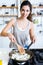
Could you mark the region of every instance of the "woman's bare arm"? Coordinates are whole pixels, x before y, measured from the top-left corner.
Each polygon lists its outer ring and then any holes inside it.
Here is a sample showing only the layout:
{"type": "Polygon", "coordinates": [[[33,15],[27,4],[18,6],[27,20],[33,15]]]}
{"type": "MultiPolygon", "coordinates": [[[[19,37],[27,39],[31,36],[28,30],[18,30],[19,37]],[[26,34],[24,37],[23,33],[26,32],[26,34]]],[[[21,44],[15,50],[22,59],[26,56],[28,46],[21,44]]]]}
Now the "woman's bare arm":
{"type": "Polygon", "coordinates": [[[14,21],[16,20],[12,19],[11,19],[9,23],[4,27],[1,33],[1,36],[8,36],[9,33],[6,32],[14,25],[14,21]]]}
{"type": "Polygon", "coordinates": [[[30,38],[32,42],[35,42],[35,38],[34,29],[34,24],[32,22],[30,25],[30,29],[29,34],[30,32],[30,38]]]}

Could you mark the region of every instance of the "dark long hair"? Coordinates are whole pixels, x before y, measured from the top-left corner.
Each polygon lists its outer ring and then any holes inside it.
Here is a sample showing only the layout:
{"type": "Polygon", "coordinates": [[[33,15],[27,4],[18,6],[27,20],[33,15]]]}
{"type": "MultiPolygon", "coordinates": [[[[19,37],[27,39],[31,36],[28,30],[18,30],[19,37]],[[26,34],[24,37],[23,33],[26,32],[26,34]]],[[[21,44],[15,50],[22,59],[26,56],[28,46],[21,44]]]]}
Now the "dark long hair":
{"type": "Polygon", "coordinates": [[[30,7],[30,13],[28,17],[26,18],[31,21],[32,21],[32,13],[31,15],[32,10],[32,6],[30,2],[28,1],[24,1],[21,3],[20,10],[21,10],[23,6],[29,5],[28,6],[30,7]]]}

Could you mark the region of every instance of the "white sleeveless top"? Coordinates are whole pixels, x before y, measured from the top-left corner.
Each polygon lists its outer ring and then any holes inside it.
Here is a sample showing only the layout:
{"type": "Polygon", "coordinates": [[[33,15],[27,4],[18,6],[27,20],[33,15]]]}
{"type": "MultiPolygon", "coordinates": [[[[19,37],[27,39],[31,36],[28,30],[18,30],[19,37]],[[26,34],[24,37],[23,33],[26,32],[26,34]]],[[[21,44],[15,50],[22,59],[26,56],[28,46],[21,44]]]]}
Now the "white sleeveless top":
{"type": "MultiPolygon", "coordinates": [[[[17,21],[16,21],[13,29],[13,33],[17,41],[17,43],[24,47],[25,47],[26,44],[28,47],[30,38],[29,34],[30,26],[30,22],[28,22],[28,24],[25,30],[22,30],[18,28],[17,21]]],[[[11,41],[10,45],[10,49],[11,48],[17,49],[17,46],[13,43],[11,41]]]]}

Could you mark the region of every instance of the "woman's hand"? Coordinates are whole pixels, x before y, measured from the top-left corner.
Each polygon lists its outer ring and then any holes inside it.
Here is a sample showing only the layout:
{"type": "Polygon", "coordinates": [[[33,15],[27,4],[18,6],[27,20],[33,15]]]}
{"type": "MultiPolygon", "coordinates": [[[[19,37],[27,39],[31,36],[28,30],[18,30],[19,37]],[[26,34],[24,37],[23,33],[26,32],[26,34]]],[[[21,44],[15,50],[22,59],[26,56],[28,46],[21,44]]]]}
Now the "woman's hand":
{"type": "Polygon", "coordinates": [[[23,47],[19,45],[17,46],[18,48],[18,52],[19,50],[20,54],[25,54],[25,51],[23,47]]]}
{"type": "Polygon", "coordinates": [[[32,38],[32,42],[35,43],[36,39],[36,37],[34,35],[32,38]]]}
{"type": "Polygon", "coordinates": [[[8,37],[11,41],[12,42],[16,42],[16,40],[13,34],[11,32],[10,34],[9,32],[8,37]]]}

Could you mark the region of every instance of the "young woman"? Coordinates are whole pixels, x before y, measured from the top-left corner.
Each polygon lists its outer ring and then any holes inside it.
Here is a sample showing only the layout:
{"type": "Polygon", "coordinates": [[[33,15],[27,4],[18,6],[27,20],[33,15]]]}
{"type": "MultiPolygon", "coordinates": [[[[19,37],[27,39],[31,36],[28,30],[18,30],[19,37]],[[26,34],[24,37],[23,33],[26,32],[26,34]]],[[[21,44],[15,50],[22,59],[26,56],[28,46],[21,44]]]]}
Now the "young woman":
{"type": "Polygon", "coordinates": [[[18,49],[21,54],[24,54],[25,52],[24,47],[25,49],[26,43],[28,47],[29,42],[29,36],[31,40],[34,44],[35,40],[34,29],[34,24],[33,26],[31,11],[32,13],[32,6],[30,2],[28,1],[23,1],[20,7],[20,11],[21,15],[19,18],[15,19],[11,19],[11,20],[2,31],[1,34],[2,36],[6,36],[11,40],[10,47],[15,47],[13,48],[18,49]],[[7,32],[13,25],[13,33],[9,33],[7,32]]]}
{"type": "Polygon", "coordinates": [[[29,1],[25,1],[21,4],[20,9],[21,16],[19,18],[15,19],[11,19],[11,20],[2,31],[1,34],[3,36],[7,36],[11,41],[10,47],[18,48],[19,52],[23,54],[24,52],[25,54],[24,48],[27,43],[28,46],[29,42],[28,43],[29,39],[29,36],[32,42],[35,42],[34,27],[34,24],[33,26],[31,11],[32,13],[32,6],[30,2],[29,1]],[[11,33],[6,32],[13,26],[13,34],[11,33]]]}

